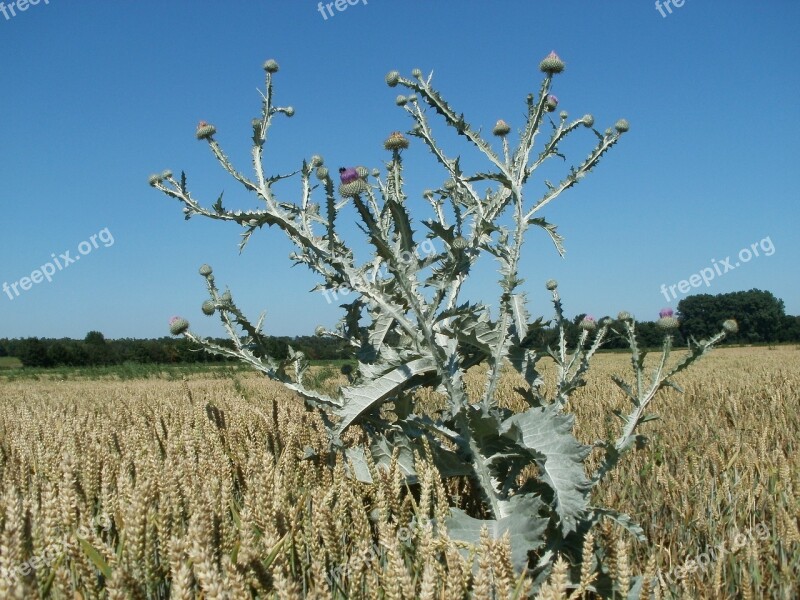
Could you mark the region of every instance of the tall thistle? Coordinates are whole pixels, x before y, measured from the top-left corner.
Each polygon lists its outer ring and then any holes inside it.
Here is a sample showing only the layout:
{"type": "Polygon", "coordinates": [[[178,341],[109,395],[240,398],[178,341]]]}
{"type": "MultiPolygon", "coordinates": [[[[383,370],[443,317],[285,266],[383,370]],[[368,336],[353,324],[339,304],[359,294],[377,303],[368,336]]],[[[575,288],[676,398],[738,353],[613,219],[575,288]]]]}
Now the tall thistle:
{"type": "Polygon", "coordinates": [[[342,167],[337,181],[317,154],[291,173],[266,175],[261,153],[274,118],[294,115],[293,108],[274,105],[273,81],[279,65],[273,60],[265,62],[266,82],[260,117],[253,120],[252,177],[237,171],[216,140],[216,127],[201,121],[195,136],[206,142],[222,167],[264,205],[259,211],[241,211],[224,208],[221,196],[207,209],[189,192],[185,174],[176,180],[169,171],[150,177],[150,185],[182,203],[186,219],[196,215],[241,224],[243,248],[255,230],[265,225],[278,226],[297,247],[290,259],[306,265],[319,279],[318,289],[349,288],[357,293],[333,331],[320,327],[317,334],[342,339],[351,346],[359,366],[336,397],[315,390],[303,383],[308,361],[294,349],[284,361],[269,356],[262,318],[254,325],[238,308],[229,292],[220,293],[209,265],[200,267],[210,296],[201,308],[206,315],[217,313],[234,346],[226,348],[191,332],[185,319],[175,318],[170,328],[211,352],[239,359],[297,393],[322,416],[330,440],[329,456],[342,452],[353,476],[371,481],[363,447],[347,447],[342,440],[345,430],[356,425],[368,433],[373,460],[388,464],[394,454],[409,482],[416,482],[415,453],[430,454],[444,477],[469,476],[480,492],[487,518],[475,518],[454,507],[446,524],[450,536],[478,544],[484,526],[496,540],[508,532],[516,568],[529,568],[539,583],[548,576],[557,554],[567,554],[575,565],[581,561],[584,537],[601,517],[611,518],[641,538],[642,530],[625,515],[590,504],[591,491],[631,448],[644,441],[637,429],[654,416],[647,412],[656,393],[665,386],[678,387],[669,379],[721,341],[724,331],[709,340],[690,343],[689,353],[675,367],[667,368],[674,317],[662,316],[665,339],[661,359],[648,383],[644,367],[645,353],[637,347],[634,320],[626,314],[619,320],[631,346],[635,384],[616,380],[632,404],[618,438],[594,443],[605,452],[599,469],[588,477],[584,464],[593,446],[582,444],[573,436],[574,416],[567,411],[570,395],[584,383],[590,360],[612,329],[612,322],[584,318],[576,347],[568,348],[564,316],[556,282],[549,281],[559,338],[557,347],[546,352],[557,364],[555,396],[546,397],[537,365],[541,357],[526,341],[543,320],[531,321],[519,274],[524,237],[532,227],[544,229],[561,255],[564,251],[556,226],[539,216],[547,205],[584,178],[630,127],[624,118],[601,133],[590,114],[571,121],[565,111],[551,119],[560,101],[552,92],[553,80],[565,67],[555,51],[539,63],[544,77],[537,93],[526,96],[526,118],[514,148],[508,137],[512,127],[500,119],[492,130],[501,148],[500,152],[416,70],[409,79],[394,70],[386,76],[387,85],[409,90],[396,101],[415,123],[407,133],[393,132],[383,143],[390,155],[384,179],[360,166],[342,167]],[[425,228],[415,232],[406,202],[401,157],[409,146],[407,135],[420,140],[444,171],[445,184],[424,194],[432,215],[419,223],[425,228]],[[588,129],[596,141],[584,160],[570,167],[559,182],[544,181],[546,192],[532,201],[525,197],[526,185],[539,167],[552,157],[564,158],[558,147],[569,135],[588,129]],[[499,262],[500,284],[499,311],[493,319],[487,304],[461,301],[461,291],[473,265],[485,253],[499,262]],[[436,115],[487,158],[485,171],[465,172],[458,156],[451,155],[435,140],[430,115],[436,115]],[[374,255],[360,265],[336,226],[339,215],[354,208],[374,255]],[[517,414],[497,404],[498,384],[507,363],[520,373],[527,384],[520,391],[529,406],[517,414]],[[425,387],[444,393],[448,404],[438,415],[416,412],[413,391],[425,387]],[[486,366],[484,391],[474,401],[465,393],[465,370],[481,364],[486,366]],[[292,203],[277,198],[272,185],[287,178],[299,179],[298,199],[292,203]],[[420,256],[420,243],[438,249],[420,256]]]}

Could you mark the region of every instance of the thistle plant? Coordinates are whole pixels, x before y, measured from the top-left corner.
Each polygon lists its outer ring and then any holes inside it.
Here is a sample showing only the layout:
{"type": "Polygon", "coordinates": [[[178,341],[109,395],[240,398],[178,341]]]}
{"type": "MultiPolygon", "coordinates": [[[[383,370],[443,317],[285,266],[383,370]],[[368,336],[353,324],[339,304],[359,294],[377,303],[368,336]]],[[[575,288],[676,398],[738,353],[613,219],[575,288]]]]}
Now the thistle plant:
{"type": "Polygon", "coordinates": [[[252,176],[237,170],[220,146],[215,126],[202,121],[196,132],[226,172],[260,200],[261,209],[246,211],[225,208],[221,196],[207,208],[190,192],[185,174],[176,179],[171,172],[150,176],[150,185],[182,203],[186,219],[197,215],[242,226],[242,249],[256,230],[266,225],[280,228],[297,248],[290,259],[309,268],[318,279],[317,291],[346,287],[356,293],[335,328],[317,328],[317,334],[345,340],[359,363],[337,395],[324,394],[307,383],[308,360],[292,348],[284,361],[269,356],[263,315],[255,324],[242,313],[229,292],[220,293],[211,266],[200,267],[209,293],[201,312],[219,317],[233,344],[230,349],[194,334],[185,320],[176,318],[170,328],[212,353],[237,358],[297,393],[322,418],[328,435],[328,457],[343,456],[352,476],[370,482],[369,458],[379,465],[398,460],[410,484],[417,483],[415,456],[424,455],[436,464],[442,477],[469,477],[480,498],[482,511],[471,514],[454,507],[444,526],[451,537],[477,543],[484,528],[496,539],[509,531],[515,566],[542,581],[560,553],[580,564],[583,539],[600,518],[611,518],[640,538],[643,531],[627,516],[591,503],[591,493],[627,452],[645,442],[639,428],[653,417],[650,404],[664,386],[678,387],[671,378],[720,342],[726,331],[700,343],[691,339],[688,353],[672,366],[669,361],[676,318],[664,312],[659,322],[666,336],[656,369],[648,377],[633,318],[625,313],[615,322],[584,317],[576,346],[567,344],[567,326],[556,281],[548,281],[559,335],[556,347],[537,352],[529,341],[544,319],[531,320],[520,275],[523,242],[530,229],[543,229],[563,256],[563,238],[541,214],[550,203],[583,179],[630,128],[623,118],[601,133],[590,114],[571,121],[565,111],[551,117],[561,103],[553,92],[554,78],[564,70],[564,62],[553,52],[538,65],[544,77],[537,92],[526,96],[526,119],[512,144],[510,124],[500,118],[490,131],[496,139],[486,138],[432,86],[432,78],[415,69],[410,78],[391,70],[385,83],[409,91],[395,101],[414,123],[408,132],[391,132],[382,143],[388,155],[383,174],[359,165],[329,168],[318,154],[305,159],[295,172],[267,174],[262,155],[268,132],[276,118],[294,115],[292,107],[275,105],[274,80],[279,70],[275,60],[265,62],[266,79],[260,115],[252,121],[252,176]],[[569,397],[584,383],[591,360],[608,336],[616,332],[627,337],[632,353],[633,382],[614,379],[631,403],[617,438],[587,445],[576,440],[569,397]],[[443,179],[422,195],[431,211],[414,226],[403,178],[403,153],[425,148],[442,170],[443,179]],[[546,180],[532,201],[525,195],[538,168],[553,158],[567,159],[558,148],[567,137],[581,132],[591,140],[588,157],[565,170],[563,178],[555,183],[546,180]],[[499,301],[493,315],[485,303],[463,301],[462,288],[477,260],[488,255],[499,263],[499,301]],[[484,170],[471,172],[434,137],[434,118],[456,131],[487,160],[484,170]],[[509,364],[526,382],[518,391],[528,408],[515,413],[499,404],[496,390],[509,364]],[[355,215],[373,252],[366,262],[357,263],[352,247],[340,235],[338,223],[355,215]],[[447,400],[440,412],[426,415],[416,410],[415,391],[431,387],[447,400]],[[484,372],[484,386],[479,398],[470,398],[465,390],[464,373],[475,366],[484,372]],[[554,393],[547,397],[538,364],[547,355],[558,367],[554,393]],[[289,178],[299,182],[295,201],[280,199],[273,186],[289,178]],[[370,440],[368,449],[348,443],[345,432],[360,427],[370,440]],[[594,447],[602,454],[598,469],[590,470],[586,461],[594,447]],[[422,255],[416,250],[425,242],[434,250],[422,255]]]}

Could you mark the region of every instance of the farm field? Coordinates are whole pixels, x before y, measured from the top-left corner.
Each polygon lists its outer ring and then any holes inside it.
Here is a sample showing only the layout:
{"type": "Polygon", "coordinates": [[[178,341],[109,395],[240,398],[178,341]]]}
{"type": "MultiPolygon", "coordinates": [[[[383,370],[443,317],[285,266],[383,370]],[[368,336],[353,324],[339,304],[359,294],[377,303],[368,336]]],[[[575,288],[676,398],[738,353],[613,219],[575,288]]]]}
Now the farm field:
{"type": "MultiPolygon", "coordinates": [[[[119,379],[110,375],[95,379],[0,380],[0,598],[491,598],[524,597],[528,582],[513,574],[505,542],[485,539],[481,547],[465,553],[429,522],[442,522],[449,506],[470,507],[470,486],[462,481],[441,481],[432,467],[422,468],[421,486],[408,491],[397,469],[375,472],[372,487],[347,478],[343,465],[303,459],[307,447],[325,448],[320,420],[282,387],[243,370],[221,369],[217,372],[191,372],[180,378],[119,379]]],[[[789,346],[774,348],[720,348],[676,379],[686,393],[664,392],[653,409],[662,418],[643,427],[651,443],[627,459],[595,495],[595,503],[628,513],[642,526],[648,541],[642,544],[608,521],[594,531],[595,542],[605,549],[611,576],[624,588],[633,576],[646,574],[655,598],[796,598],[800,566],[800,348],[789,346]]],[[[618,434],[613,408],[625,408],[622,394],[609,378],[613,374],[629,377],[629,357],[610,353],[596,356],[588,384],[574,395],[568,408],[577,416],[576,434],[585,444],[618,434]]],[[[316,367],[317,384],[328,389],[346,382],[332,367],[316,367]]],[[[522,408],[511,373],[503,380],[502,401],[511,408],[522,408]]],[[[556,574],[544,598],[568,598],[570,592],[556,574]]],[[[440,399],[426,394],[419,401],[433,409],[440,399]]]]}

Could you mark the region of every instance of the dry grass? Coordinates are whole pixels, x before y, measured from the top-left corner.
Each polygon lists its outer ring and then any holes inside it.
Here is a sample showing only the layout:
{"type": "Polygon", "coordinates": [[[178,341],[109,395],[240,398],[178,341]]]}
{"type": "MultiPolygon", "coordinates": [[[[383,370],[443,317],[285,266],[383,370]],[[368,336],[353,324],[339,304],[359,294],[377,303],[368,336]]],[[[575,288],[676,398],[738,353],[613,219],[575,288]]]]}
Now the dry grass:
{"type": "MultiPolygon", "coordinates": [[[[0,598],[238,598],[242,597],[313,598],[477,598],[524,597],[530,584],[511,570],[506,540],[486,540],[472,556],[463,556],[454,543],[425,523],[443,517],[449,505],[463,502],[463,483],[444,483],[422,462],[421,485],[409,493],[397,469],[375,472],[376,486],[361,485],[346,477],[342,465],[302,459],[305,447],[324,448],[319,420],[281,387],[254,376],[237,375],[235,380],[197,376],[187,381],[88,381],[0,383],[0,598]]],[[[650,542],[640,544],[606,521],[593,532],[619,587],[626,587],[636,574],[661,574],[651,589],[656,598],[795,598],[800,571],[800,457],[800,351],[793,349],[721,349],[677,380],[687,392],[663,394],[655,409],[663,419],[644,426],[651,444],[624,463],[596,494],[593,502],[627,512],[642,524],[650,542]],[[727,552],[711,557],[706,567],[678,576],[674,570],[709,547],[725,543],[727,552]]],[[[585,443],[617,432],[613,408],[627,408],[608,375],[628,373],[625,355],[598,356],[589,383],[571,401],[579,420],[577,434],[585,443]]],[[[559,564],[540,598],[568,598],[567,564],[559,564]]],[[[511,375],[504,381],[503,402],[519,407],[511,375]]],[[[592,568],[584,568],[584,584],[593,576],[592,568]]],[[[344,382],[335,376],[324,385],[335,386],[344,382]]],[[[432,407],[436,397],[423,398],[432,407]]]]}

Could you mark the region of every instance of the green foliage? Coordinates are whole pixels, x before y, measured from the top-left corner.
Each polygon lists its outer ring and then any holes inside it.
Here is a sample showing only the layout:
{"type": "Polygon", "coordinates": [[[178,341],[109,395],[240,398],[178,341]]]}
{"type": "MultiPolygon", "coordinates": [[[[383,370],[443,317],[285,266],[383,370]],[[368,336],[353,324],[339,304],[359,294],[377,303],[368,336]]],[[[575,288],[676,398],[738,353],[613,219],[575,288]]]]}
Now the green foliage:
{"type": "Polygon", "coordinates": [[[730,337],[732,341],[742,343],[774,342],[780,340],[783,321],[785,317],[784,303],[769,292],[755,289],[716,295],[703,294],[690,296],[681,300],[678,304],[678,311],[682,321],[682,329],[699,336],[709,336],[715,331],[721,321],[727,318],[734,318],[740,327],[738,333],[730,337]]]}
{"type": "Polygon", "coordinates": [[[354,476],[371,481],[363,448],[347,446],[345,432],[356,425],[368,433],[371,456],[378,466],[387,466],[395,455],[410,483],[416,481],[414,453],[430,456],[444,476],[470,476],[484,503],[480,515],[454,510],[446,526],[451,535],[474,543],[482,526],[495,536],[509,530],[517,568],[529,568],[538,581],[549,572],[557,551],[577,565],[583,536],[601,518],[611,518],[638,536],[642,531],[626,516],[591,504],[591,491],[628,451],[645,441],[637,430],[654,415],[648,412],[658,390],[675,384],[669,378],[708,351],[724,334],[691,345],[690,352],[676,367],[667,367],[673,339],[663,334],[662,361],[648,378],[633,321],[627,318],[615,326],[632,349],[633,382],[617,381],[630,400],[630,413],[622,415],[619,437],[585,446],[574,437],[574,416],[568,412],[570,395],[584,384],[590,360],[614,330],[610,320],[597,324],[591,319],[566,320],[555,283],[547,285],[553,296],[555,340],[541,353],[530,342],[541,335],[544,321],[530,319],[519,273],[523,241],[530,228],[543,229],[561,253],[564,239],[538,214],[559,195],[582,180],[628,129],[627,122],[603,133],[591,128],[592,118],[551,120],[547,103],[557,70],[549,69],[537,93],[528,95],[525,121],[514,147],[505,133],[493,145],[426,80],[392,73],[387,82],[407,88],[414,98],[401,105],[414,124],[407,134],[417,139],[443,171],[444,183],[424,195],[431,213],[415,230],[404,191],[402,154],[409,142],[396,131],[384,143],[390,155],[383,179],[362,167],[342,169],[337,199],[330,173],[318,156],[304,161],[295,173],[266,175],[262,157],[267,130],[286,109],[273,105],[273,72],[267,71],[260,123],[253,137],[253,178],[236,171],[212,133],[204,138],[221,167],[259,200],[260,210],[233,211],[216,204],[206,209],[189,190],[185,178],[157,180],[150,185],[182,204],[185,215],[238,223],[243,229],[241,247],[263,224],[281,229],[295,246],[292,261],[306,265],[320,280],[317,289],[349,288],[356,293],[337,326],[320,334],[347,342],[359,364],[336,396],[318,390],[304,353],[290,346],[286,358],[269,354],[261,318],[254,325],[240,310],[229,292],[220,293],[210,267],[201,268],[212,305],[234,347],[228,347],[186,331],[185,338],[220,356],[237,358],[296,392],[322,416],[329,439],[329,455],[343,453],[354,476]],[[552,158],[565,159],[558,148],[566,137],[590,127],[588,157],[567,169],[558,183],[545,182],[545,192],[531,201],[525,197],[526,185],[538,167],[552,158]],[[459,297],[473,265],[484,254],[498,263],[500,295],[493,314],[485,303],[466,303],[459,297]],[[487,159],[485,170],[470,172],[433,137],[433,113],[487,159]],[[497,404],[498,383],[509,362],[526,381],[519,391],[530,406],[517,414],[497,404]],[[335,225],[339,218],[357,218],[374,254],[360,264],[335,225]],[[413,393],[423,387],[442,392],[447,404],[438,414],[417,413],[413,393]],[[547,397],[537,363],[547,353],[557,364],[556,394],[547,397]],[[478,399],[468,397],[464,381],[465,370],[480,364],[486,383],[478,399]],[[298,198],[293,202],[278,198],[272,184],[291,177],[299,180],[298,198]],[[586,476],[585,463],[593,446],[604,451],[601,466],[591,478],[586,476]],[[415,250],[427,242],[436,250],[424,256],[415,250]]]}
{"type": "MultiPolygon", "coordinates": [[[[22,358],[22,364],[27,368],[93,367],[129,364],[171,364],[218,363],[221,359],[203,352],[198,352],[195,345],[184,339],[167,338],[153,339],[124,339],[108,340],[99,332],[90,332],[84,340],[32,338],[24,339],[0,339],[0,345],[3,351],[22,358]]],[[[287,357],[289,345],[299,349],[312,360],[341,360],[350,358],[352,354],[342,340],[309,336],[293,337],[266,337],[265,348],[269,355],[281,358],[287,357]]],[[[233,344],[225,339],[218,339],[217,343],[233,348],[233,344]]]]}

